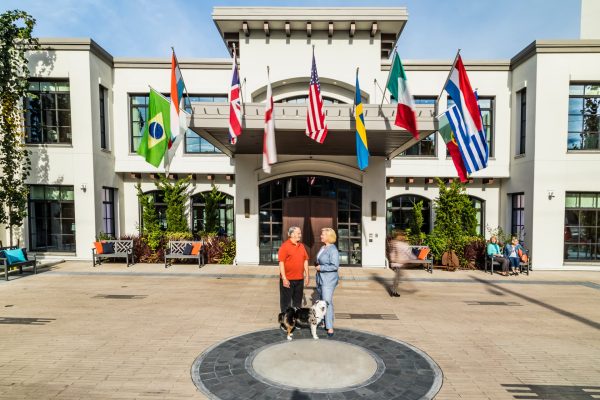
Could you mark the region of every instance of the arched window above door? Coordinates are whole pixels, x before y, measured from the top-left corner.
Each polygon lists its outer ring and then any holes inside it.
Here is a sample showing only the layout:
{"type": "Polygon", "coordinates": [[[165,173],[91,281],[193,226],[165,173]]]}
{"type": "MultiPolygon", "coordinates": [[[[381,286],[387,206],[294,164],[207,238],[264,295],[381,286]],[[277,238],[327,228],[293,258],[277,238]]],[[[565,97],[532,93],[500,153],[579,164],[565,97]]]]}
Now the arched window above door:
{"type": "Polygon", "coordinates": [[[469,196],[470,199],[476,212],[477,225],[476,230],[477,235],[485,235],[485,200],[479,198],[474,196],[469,196]]]}
{"type": "Polygon", "coordinates": [[[398,230],[405,230],[409,228],[414,217],[413,207],[416,202],[423,201],[423,207],[422,212],[424,220],[422,228],[422,232],[426,233],[430,233],[432,227],[431,218],[431,200],[421,196],[415,195],[398,195],[387,200],[387,211],[386,215],[387,235],[391,236],[393,231],[398,230]]]}
{"type": "MultiPolygon", "coordinates": [[[[231,237],[234,235],[234,199],[232,196],[222,192],[218,192],[223,194],[224,198],[219,202],[217,207],[218,211],[217,224],[217,233],[231,237]]],[[[196,233],[206,231],[206,203],[203,195],[211,192],[202,192],[191,197],[192,232],[196,233]]]]}

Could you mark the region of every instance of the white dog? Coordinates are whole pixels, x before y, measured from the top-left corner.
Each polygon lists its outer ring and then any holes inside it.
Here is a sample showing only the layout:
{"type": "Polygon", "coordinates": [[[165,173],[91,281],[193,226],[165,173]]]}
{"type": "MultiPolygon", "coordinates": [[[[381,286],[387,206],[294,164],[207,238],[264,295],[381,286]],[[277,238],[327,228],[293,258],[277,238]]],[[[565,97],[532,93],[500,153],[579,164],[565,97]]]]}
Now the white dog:
{"type": "Polygon", "coordinates": [[[324,318],[326,314],[328,305],[326,301],[322,300],[318,300],[309,308],[289,308],[284,312],[279,314],[278,321],[282,327],[287,331],[287,340],[292,340],[292,332],[296,326],[301,327],[306,327],[310,326],[312,336],[315,340],[319,339],[316,332],[318,326],[324,318]]]}

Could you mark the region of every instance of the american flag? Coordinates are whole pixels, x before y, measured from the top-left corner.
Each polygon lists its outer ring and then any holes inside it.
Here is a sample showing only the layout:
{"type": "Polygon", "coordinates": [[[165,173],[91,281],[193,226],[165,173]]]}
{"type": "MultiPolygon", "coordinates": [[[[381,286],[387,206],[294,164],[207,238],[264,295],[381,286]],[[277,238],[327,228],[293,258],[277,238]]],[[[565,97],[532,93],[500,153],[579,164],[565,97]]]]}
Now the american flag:
{"type": "Polygon", "coordinates": [[[323,102],[320,90],[320,85],[316,67],[316,63],[313,50],[311,77],[309,91],[309,104],[307,112],[307,120],[306,135],[319,143],[323,143],[328,133],[328,129],[325,120],[325,116],[323,112],[323,102]]]}
{"type": "Polygon", "coordinates": [[[229,96],[229,103],[230,107],[229,116],[229,131],[231,144],[236,144],[238,136],[240,136],[242,132],[241,119],[241,110],[240,87],[240,83],[235,53],[234,52],[233,69],[233,76],[229,96]]]}

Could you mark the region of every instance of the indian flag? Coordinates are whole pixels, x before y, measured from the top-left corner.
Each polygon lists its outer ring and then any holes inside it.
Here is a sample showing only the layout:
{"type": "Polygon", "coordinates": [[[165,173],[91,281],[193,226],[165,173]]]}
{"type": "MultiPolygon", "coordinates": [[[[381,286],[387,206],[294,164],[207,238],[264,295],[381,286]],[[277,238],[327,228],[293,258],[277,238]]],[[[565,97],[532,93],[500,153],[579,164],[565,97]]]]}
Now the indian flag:
{"type": "Polygon", "coordinates": [[[416,113],[414,100],[410,93],[408,88],[406,75],[398,53],[395,51],[392,65],[388,79],[387,88],[395,99],[397,99],[397,110],[395,122],[396,126],[406,129],[412,134],[415,139],[419,138],[416,120],[416,113]]]}

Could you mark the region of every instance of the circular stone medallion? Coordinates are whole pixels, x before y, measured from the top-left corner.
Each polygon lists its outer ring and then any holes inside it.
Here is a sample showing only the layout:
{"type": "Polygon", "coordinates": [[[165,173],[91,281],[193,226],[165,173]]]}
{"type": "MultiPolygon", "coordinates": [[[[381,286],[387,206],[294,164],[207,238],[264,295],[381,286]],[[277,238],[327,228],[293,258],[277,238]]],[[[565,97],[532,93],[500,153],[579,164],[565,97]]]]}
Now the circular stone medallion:
{"type": "MultiPolygon", "coordinates": [[[[375,375],[378,370],[378,363],[375,357],[364,349],[358,346],[338,341],[327,340],[301,339],[266,346],[259,349],[249,357],[246,363],[247,370],[258,379],[269,384],[312,391],[328,391],[358,386],[366,382],[375,375]]],[[[382,361],[379,359],[381,367],[380,372],[384,370],[382,361]]]]}
{"type": "Polygon", "coordinates": [[[328,398],[346,400],[363,398],[392,399],[433,399],[441,388],[443,377],[440,368],[427,354],[405,342],[370,333],[346,329],[336,329],[334,338],[327,338],[324,331],[318,330],[319,340],[312,340],[309,328],[294,332],[293,341],[286,341],[286,334],[279,329],[270,329],[240,335],[216,344],[197,357],[192,366],[191,373],[194,384],[206,396],[211,399],[233,400],[246,399],[295,400],[323,399],[328,398]]]}

